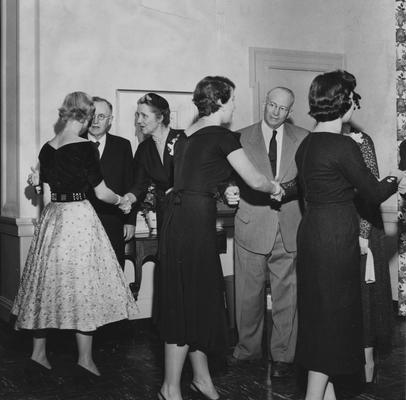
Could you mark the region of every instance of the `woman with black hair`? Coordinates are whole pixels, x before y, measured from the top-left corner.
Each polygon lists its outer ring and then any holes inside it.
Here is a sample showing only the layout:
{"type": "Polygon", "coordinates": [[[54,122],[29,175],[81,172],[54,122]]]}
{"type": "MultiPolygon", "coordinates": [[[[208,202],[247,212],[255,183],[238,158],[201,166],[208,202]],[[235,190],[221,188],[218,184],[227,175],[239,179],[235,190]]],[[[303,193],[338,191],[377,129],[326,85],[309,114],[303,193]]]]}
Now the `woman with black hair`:
{"type": "Polygon", "coordinates": [[[155,186],[157,221],[157,227],[159,233],[167,203],[166,193],[173,185],[173,154],[174,146],[179,137],[184,134],[182,130],[170,128],[170,109],[167,100],[155,93],[147,93],[138,100],[135,121],[145,138],[138,147],[134,157],[134,184],[127,196],[134,202],[143,200],[151,183],[155,186]]]}
{"type": "Polygon", "coordinates": [[[181,400],[180,380],[185,358],[189,352],[193,373],[191,391],[200,398],[216,400],[221,398],[213,384],[208,367],[207,354],[223,352],[226,347],[227,327],[222,270],[216,246],[216,203],[215,196],[218,186],[229,180],[233,168],[251,188],[267,193],[277,195],[282,191],[279,185],[258,172],[245,154],[236,136],[225,127],[231,122],[234,109],[234,84],[227,78],[214,76],[202,79],[197,85],[193,95],[193,101],[199,111],[199,117],[177,141],[174,156],[174,189],[169,195],[168,208],[164,216],[159,246],[157,301],[157,320],[161,336],[165,343],[165,368],[164,381],[158,395],[159,400],[181,400]]]}
{"type": "Polygon", "coordinates": [[[379,182],[365,164],[358,146],[352,138],[341,134],[342,124],[349,121],[355,108],[359,105],[360,96],[355,92],[356,81],[353,75],[345,71],[334,71],[317,76],[312,82],[309,93],[310,114],[317,122],[315,129],[303,141],[296,154],[300,185],[303,191],[306,207],[298,232],[298,255],[297,262],[299,326],[296,359],[308,372],[306,400],[336,400],[332,378],[337,375],[361,372],[365,363],[363,344],[360,275],[359,220],[354,202],[355,190],[377,205],[397,191],[397,182],[402,176],[401,171],[379,182]]]}

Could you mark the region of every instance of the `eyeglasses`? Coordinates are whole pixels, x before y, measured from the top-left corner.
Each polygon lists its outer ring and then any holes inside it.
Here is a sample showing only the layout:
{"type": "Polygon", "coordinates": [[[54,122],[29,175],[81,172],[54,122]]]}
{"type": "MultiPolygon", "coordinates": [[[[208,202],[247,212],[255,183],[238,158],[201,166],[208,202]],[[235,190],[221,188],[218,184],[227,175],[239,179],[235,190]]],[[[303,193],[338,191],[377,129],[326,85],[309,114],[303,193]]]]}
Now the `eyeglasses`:
{"type": "Polygon", "coordinates": [[[106,119],[112,118],[112,115],[99,114],[95,114],[92,119],[94,120],[103,121],[106,119]]]}
{"type": "Polygon", "coordinates": [[[265,101],[265,105],[266,105],[275,110],[277,110],[282,113],[285,114],[289,112],[290,108],[291,107],[281,106],[280,106],[274,102],[270,101],[265,101]]]}

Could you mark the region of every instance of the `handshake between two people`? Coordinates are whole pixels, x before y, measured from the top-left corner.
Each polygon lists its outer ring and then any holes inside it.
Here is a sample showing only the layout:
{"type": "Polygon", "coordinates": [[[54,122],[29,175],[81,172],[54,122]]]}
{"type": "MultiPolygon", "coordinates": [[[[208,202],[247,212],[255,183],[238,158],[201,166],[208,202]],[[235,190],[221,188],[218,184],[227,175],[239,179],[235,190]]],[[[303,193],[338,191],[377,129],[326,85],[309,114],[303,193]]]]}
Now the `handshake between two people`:
{"type": "MultiPolygon", "coordinates": [[[[130,193],[124,194],[126,195],[121,196],[113,192],[104,185],[98,185],[101,186],[104,193],[103,197],[107,196],[111,199],[111,196],[116,196],[116,200],[113,204],[117,206],[124,214],[128,214],[131,212],[132,206],[136,201],[136,198],[134,194],[130,193]]],[[[39,189],[41,186],[39,171],[37,168],[31,167],[31,172],[28,176],[27,181],[30,186],[33,186],[38,194],[42,194],[39,189]]],[[[97,194],[97,186],[95,189],[96,197],[100,197],[97,194]]],[[[107,201],[109,202],[112,200],[107,201]]]]}
{"type": "MultiPolygon", "coordinates": [[[[224,197],[226,201],[229,206],[238,206],[240,199],[240,191],[238,185],[230,184],[224,192],[224,197]]],[[[274,186],[274,192],[270,194],[270,199],[281,203],[283,196],[285,195],[285,191],[281,186],[280,182],[276,181],[271,181],[274,186]]]]}

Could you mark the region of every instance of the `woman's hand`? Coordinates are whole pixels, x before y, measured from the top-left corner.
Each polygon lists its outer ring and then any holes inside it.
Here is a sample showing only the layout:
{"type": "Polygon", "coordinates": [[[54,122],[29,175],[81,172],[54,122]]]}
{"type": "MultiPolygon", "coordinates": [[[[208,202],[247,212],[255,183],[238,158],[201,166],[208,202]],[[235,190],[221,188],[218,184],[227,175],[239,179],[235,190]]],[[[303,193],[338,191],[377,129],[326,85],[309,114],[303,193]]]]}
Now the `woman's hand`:
{"type": "Polygon", "coordinates": [[[40,183],[39,175],[39,171],[36,168],[32,167],[31,166],[31,171],[32,171],[28,176],[27,182],[32,186],[38,186],[40,183]]]}
{"type": "Polygon", "coordinates": [[[229,185],[224,192],[224,196],[228,205],[232,206],[233,205],[238,205],[240,200],[240,191],[238,186],[234,185],[229,185]]]}
{"type": "Polygon", "coordinates": [[[399,182],[404,178],[406,178],[406,171],[402,171],[398,169],[394,169],[396,170],[392,170],[389,174],[389,176],[393,176],[396,177],[398,182],[399,182]]]}
{"type": "Polygon", "coordinates": [[[132,206],[132,204],[130,200],[127,195],[123,195],[125,196],[119,196],[120,198],[118,202],[116,204],[124,214],[128,214],[131,210],[132,206]]]}
{"type": "Polygon", "coordinates": [[[129,192],[125,194],[124,197],[127,197],[131,204],[135,203],[137,200],[136,196],[133,193],[129,192]]]}

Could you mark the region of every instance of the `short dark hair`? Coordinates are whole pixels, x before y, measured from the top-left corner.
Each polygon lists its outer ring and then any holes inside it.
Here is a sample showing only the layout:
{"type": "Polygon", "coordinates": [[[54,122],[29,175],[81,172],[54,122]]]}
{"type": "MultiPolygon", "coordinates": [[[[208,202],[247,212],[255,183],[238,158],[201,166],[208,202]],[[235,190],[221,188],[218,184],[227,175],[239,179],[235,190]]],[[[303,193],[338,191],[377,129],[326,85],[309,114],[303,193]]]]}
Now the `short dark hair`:
{"type": "Polygon", "coordinates": [[[164,126],[168,126],[170,122],[170,111],[169,104],[166,99],[159,95],[155,93],[147,93],[138,100],[136,104],[145,104],[151,107],[152,111],[158,118],[162,116],[163,118],[162,122],[164,126]]]}
{"type": "Polygon", "coordinates": [[[92,99],[93,102],[102,102],[106,103],[111,113],[113,113],[113,107],[111,103],[107,100],[103,98],[97,96],[93,96],[92,99]]]}
{"type": "Polygon", "coordinates": [[[83,122],[87,119],[90,119],[94,113],[95,108],[91,97],[87,94],[78,90],[77,92],[73,92],[67,95],[64,100],[62,106],[58,109],[59,115],[59,119],[64,125],[69,120],[75,120],[83,122]]]}
{"type": "Polygon", "coordinates": [[[308,99],[310,108],[309,115],[313,117],[317,122],[322,122],[331,121],[341,117],[349,110],[352,105],[350,97],[351,93],[353,94],[353,100],[357,107],[360,108],[359,101],[362,97],[355,92],[356,82],[355,76],[346,71],[339,70],[317,75],[312,82],[309,91],[308,99]]]}
{"type": "Polygon", "coordinates": [[[193,94],[193,102],[196,106],[200,117],[209,115],[217,111],[221,107],[218,103],[219,99],[223,105],[225,103],[230,99],[232,91],[235,89],[235,84],[228,78],[220,76],[207,76],[198,82],[193,94]]]}

